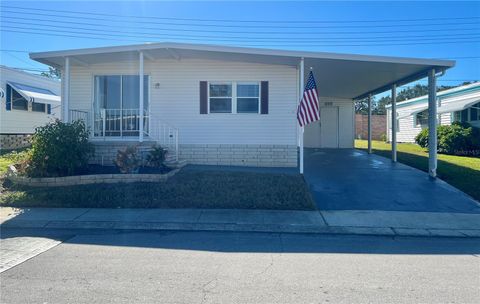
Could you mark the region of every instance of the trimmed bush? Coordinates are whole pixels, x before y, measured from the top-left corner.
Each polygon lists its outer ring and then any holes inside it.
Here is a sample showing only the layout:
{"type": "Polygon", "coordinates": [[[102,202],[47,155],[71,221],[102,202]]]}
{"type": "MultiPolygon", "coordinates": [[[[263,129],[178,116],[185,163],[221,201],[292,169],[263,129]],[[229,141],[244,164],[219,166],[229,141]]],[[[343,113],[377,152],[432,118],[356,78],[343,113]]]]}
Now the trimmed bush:
{"type": "MultiPolygon", "coordinates": [[[[480,155],[480,129],[473,127],[466,123],[453,122],[452,125],[446,126],[439,126],[437,131],[438,147],[438,152],[441,153],[459,155],[480,155]]],[[[428,148],[428,128],[423,130],[416,136],[415,140],[417,144],[424,148],[428,148]]]]}
{"type": "Polygon", "coordinates": [[[85,167],[88,163],[88,159],[92,154],[94,150],[93,145],[88,141],[89,133],[83,121],[79,120],[71,123],[65,123],[57,120],[45,126],[36,128],[35,134],[32,137],[32,143],[31,154],[28,161],[25,170],[28,175],[34,177],[48,177],[72,175],[78,170],[85,167]]]}
{"type": "Polygon", "coordinates": [[[147,156],[146,160],[148,165],[154,167],[159,168],[163,168],[166,157],[168,151],[162,147],[158,146],[154,146],[147,156]]]}

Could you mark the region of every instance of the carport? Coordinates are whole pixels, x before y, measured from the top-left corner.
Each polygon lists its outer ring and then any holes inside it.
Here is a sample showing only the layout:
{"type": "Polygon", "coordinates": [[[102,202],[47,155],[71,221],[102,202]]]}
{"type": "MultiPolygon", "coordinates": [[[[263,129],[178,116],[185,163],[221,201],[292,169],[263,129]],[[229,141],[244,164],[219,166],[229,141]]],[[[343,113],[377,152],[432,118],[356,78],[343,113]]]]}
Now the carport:
{"type": "MultiPolygon", "coordinates": [[[[329,105],[328,96],[353,101],[351,107],[356,100],[368,99],[368,154],[372,152],[372,129],[371,125],[372,105],[372,96],[390,90],[392,98],[392,111],[396,114],[396,93],[397,87],[428,77],[429,97],[428,107],[429,119],[429,145],[436,148],[429,149],[429,176],[435,179],[437,164],[437,131],[436,120],[437,112],[436,89],[436,78],[443,75],[447,69],[455,65],[455,61],[442,60],[356,55],[350,55],[326,53],[312,53],[303,55],[299,62],[299,96],[303,95],[304,82],[308,76],[310,70],[314,70],[320,101],[320,107],[329,105]]],[[[299,128],[299,136],[300,158],[299,163],[300,173],[304,173],[305,164],[304,153],[305,128],[299,128]]],[[[392,115],[392,163],[397,161],[396,135],[397,129],[397,115],[392,115]]],[[[330,115],[325,110],[324,115],[330,115]]],[[[319,116],[322,117],[322,109],[319,116]]],[[[338,127],[342,128],[340,122],[338,127]]]]}
{"type": "Polygon", "coordinates": [[[471,213],[480,214],[480,205],[469,196],[439,179],[433,181],[420,170],[398,163],[393,162],[386,158],[354,149],[305,149],[305,179],[309,185],[313,197],[318,209],[324,211],[343,211],[347,210],[376,211],[423,212],[448,213],[471,213]]]}

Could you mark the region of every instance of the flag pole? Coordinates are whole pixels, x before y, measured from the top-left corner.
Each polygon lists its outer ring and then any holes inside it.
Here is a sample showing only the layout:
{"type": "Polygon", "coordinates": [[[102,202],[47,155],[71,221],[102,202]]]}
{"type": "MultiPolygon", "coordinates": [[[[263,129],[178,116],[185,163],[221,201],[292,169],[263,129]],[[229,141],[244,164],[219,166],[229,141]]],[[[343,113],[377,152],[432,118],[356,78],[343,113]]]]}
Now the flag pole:
{"type": "MultiPolygon", "coordinates": [[[[304,174],[304,127],[300,127],[299,138],[300,136],[300,145],[299,150],[300,158],[300,162],[299,166],[300,174],[304,174]]],[[[302,56],[300,63],[300,69],[299,74],[300,72],[299,83],[299,93],[300,101],[298,102],[301,102],[303,96],[304,86],[304,59],[302,56]]]]}

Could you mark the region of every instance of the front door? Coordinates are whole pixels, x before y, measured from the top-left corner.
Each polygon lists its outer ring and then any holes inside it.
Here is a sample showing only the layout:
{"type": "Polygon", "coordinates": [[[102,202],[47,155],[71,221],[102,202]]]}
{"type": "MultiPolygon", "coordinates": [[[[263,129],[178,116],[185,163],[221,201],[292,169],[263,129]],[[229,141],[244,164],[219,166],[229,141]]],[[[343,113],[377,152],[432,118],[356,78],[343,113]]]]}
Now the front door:
{"type": "Polygon", "coordinates": [[[338,107],[320,107],[320,119],[321,123],[320,140],[322,148],[339,148],[338,131],[339,126],[338,124],[339,118],[338,120],[339,111],[338,107]]]}

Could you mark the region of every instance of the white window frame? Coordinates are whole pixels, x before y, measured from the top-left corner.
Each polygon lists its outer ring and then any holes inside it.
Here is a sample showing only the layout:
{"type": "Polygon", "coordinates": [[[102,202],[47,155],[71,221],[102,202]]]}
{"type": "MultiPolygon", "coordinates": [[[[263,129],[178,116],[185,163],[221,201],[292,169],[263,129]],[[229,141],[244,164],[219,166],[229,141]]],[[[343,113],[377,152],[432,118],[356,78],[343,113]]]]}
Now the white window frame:
{"type": "MultiPolygon", "coordinates": [[[[120,76],[121,79],[123,75],[124,76],[132,76],[139,75],[131,72],[125,73],[110,73],[90,73],[91,84],[91,88],[90,90],[91,94],[90,113],[95,114],[95,107],[94,105],[96,96],[95,95],[96,84],[95,79],[96,76],[120,76]]],[[[92,132],[90,132],[90,139],[97,141],[98,140],[123,140],[127,141],[133,138],[138,138],[138,136],[104,136],[95,136],[94,131],[94,119],[91,119],[90,123],[92,132]]],[[[151,73],[144,73],[144,76],[148,76],[148,114],[149,118],[148,123],[148,129],[150,133],[151,127],[152,116],[151,103],[152,95],[151,88],[151,80],[152,78],[151,73]]],[[[123,86],[123,81],[121,81],[120,89],[122,93],[123,86]]],[[[123,94],[119,94],[121,95],[121,103],[123,106],[123,94]]]]}
{"type": "Polygon", "coordinates": [[[414,115],[415,127],[427,128],[428,126],[428,110],[424,110],[424,111],[419,112],[414,115]],[[419,123],[418,115],[422,113],[423,113],[426,112],[427,118],[426,117],[427,121],[426,124],[422,125],[423,124],[419,123]]]}
{"type": "Polygon", "coordinates": [[[207,81],[207,90],[208,110],[208,114],[221,115],[230,115],[234,114],[239,115],[256,115],[260,114],[261,108],[261,81],[207,81]],[[237,97],[237,85],[243,85],[258,85],[259,89],[258,100],[258,107],[257,112],[242,112],[238,113],[237,108],[237,98],[256,98],[254,97],[237,97]],[[231,112],[226,113],[222,113],[210,112],[210,98],[232,98],[232,108],[231,112]],[[217,85],[232,85],[232,96],[230,97],[227,96],[223,97],[210,97],[210,84],[217,85]]]}
{"type": "MultiPolygon", "coordinates": [[[[17,91],[14,88],[7,84],[10,88],[11,92],[9,95],[10,99],[9,101],[11,106],[10,111],[24,113],[28,112],[29,113],[35,113],[44,114],[48,114],[48,107],[45,103],[45,109],[43,112],[39,111],[34,111],[33,108],[33,102],[27,100],[22,96],[21,97],[26,100],[27,103],[27,108],[26,110],[22,109],[16,109],[12,106],[14,105],[13,98],[13,91],[17,91]]],[[[16,93],[20,95],[18,92],[16,93]]],[[[5,92],[5,96],[6,98],[6,94],[5,92]]]]}
{"type": "Polygon", "coordinates": [[[236,87],[233,81],[232,82],[228,81],[213,81],[211,82],[207,82],[207,88],[208,110],[208,114],[234,114],[236,111],[236,102],[235,98],[236,92],[236,87]],[[210,100],[211,98],[216,99],[223,99],[230,98],[231,100],[231,112],[211,112],[210,109],[210,100]],[[230,85],[231,87],[231,96],[219,96],[211,97],[210,94],[210,85],[230,85]]]}
{"type": "Polygon", "coordinates": [[[260,114],[261,108],[261,82],[259,81],[240,81],[235,83],[235,113],[238,114],[260,114]],[[256,113],[252,112],[244,112],[238,113],[238,109],[237,106],[238,102],[238,98],[258,98],[258,104],[257,111],[256,113]],[[237,93],[237,86],[240,85],[258,85],[258,96],[256,97],[239,97],[237,93]]]}

